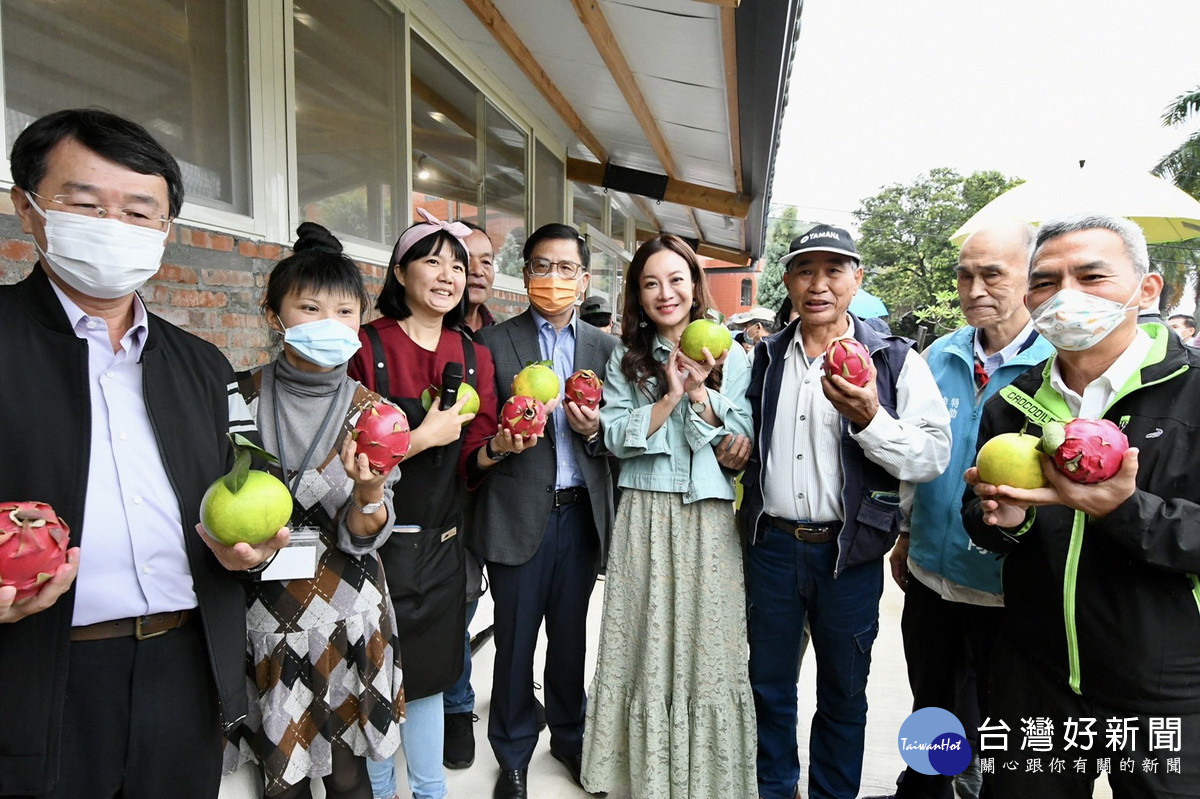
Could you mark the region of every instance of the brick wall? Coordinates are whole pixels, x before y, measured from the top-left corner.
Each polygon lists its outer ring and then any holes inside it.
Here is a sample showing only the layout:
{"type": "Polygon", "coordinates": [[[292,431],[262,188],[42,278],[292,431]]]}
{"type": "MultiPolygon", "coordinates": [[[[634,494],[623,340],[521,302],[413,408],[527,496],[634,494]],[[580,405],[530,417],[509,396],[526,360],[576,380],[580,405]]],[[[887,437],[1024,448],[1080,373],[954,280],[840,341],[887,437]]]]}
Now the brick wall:
{"type": "Polygon", "coordinates": [[[727,317],[731,315],[748,309],[754,305],[757,293],[757,282],[758,274],[751,272],[737,272],[713,271],[709,270],[706,275],[710,291],[712,295],[712,304],[727,317]],[[751,279],[750,304],[741,304],[741,291],[743,279],[751,279]]]}
{"type": "MultiPolygon", "coordinates": [[[[291,251],[284,246],[173,224],[168,236],[162,269],[141,291],[148,308],[165,319],[209,341],[223,350],[235,369],[245,369],[265,363],[273,356],[271,339],[259,305],[269,270],[291,251]]],[[[6,194],[0,202],[0,283],[13,283],[29,275],[37,254],[29,236],[23,233],[6,194]]],[[[383,266],[359,263],[373,298],[383,285],[383,266]]]]}

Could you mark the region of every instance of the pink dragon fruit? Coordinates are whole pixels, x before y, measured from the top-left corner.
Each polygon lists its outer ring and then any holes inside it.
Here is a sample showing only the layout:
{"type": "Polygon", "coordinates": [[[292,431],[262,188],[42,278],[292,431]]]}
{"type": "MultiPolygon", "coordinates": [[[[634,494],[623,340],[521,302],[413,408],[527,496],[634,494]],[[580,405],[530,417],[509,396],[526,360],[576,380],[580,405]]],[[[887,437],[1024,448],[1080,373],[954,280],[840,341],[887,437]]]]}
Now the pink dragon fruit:
{"type": "Polygon", "coordinates": [[[576,371],[567,378],[565,386],[565,399],[590,409],[595,409],[600,405],[603,383],[593,370],[581,369],[576,371]]]}
{"type": "Polygon", "coordinates": [[[544,404],[533,397],[519,396],[512,397],[503,404],[500,413],[500,422],[503,428],[509,431],[514,435],[520,435],[528,438],[532,436],[539,436],[543,434],[547,420],[544,404]]]}
{"type": "Polygon", "coordinates": [[[1128,439],[1116,424],[1106,419],[1075,419],[1066,423],[1048,422],[1043,428],[1042,449],[1051,456],[1057,469],[1072,480],[1086,484],[1098,483],[1113,477],[1120,469],[1123,456],[1129,446],[1128,439]]]}
{"type": "Polygon", "coordinates": [[[20,502],[0,502],[0,586],[14,585],[17,589],[16,601],[36,594],[42,584],[49,580],[65,561],[69,540],[69,529],[48,504],[34,501],[20,502]]]}
{"type": "Polygon", "coordinates": [[[359,453],[367,455],[370,466],[376,473],[387,474],[408,455],[411,439],[409,422],[403,411],[389,403],[377,403],[362,411],[353,432],[359,453]]]}
{"type": "Polygon", "coordinates": [[[852,384],[859,387],[865,387],[871,378],[871,358],[868,350],[863,344],[855,339],[849,337],[836,339],[828,345],[822,367],[826,375],[838,374],[852,384]]]}

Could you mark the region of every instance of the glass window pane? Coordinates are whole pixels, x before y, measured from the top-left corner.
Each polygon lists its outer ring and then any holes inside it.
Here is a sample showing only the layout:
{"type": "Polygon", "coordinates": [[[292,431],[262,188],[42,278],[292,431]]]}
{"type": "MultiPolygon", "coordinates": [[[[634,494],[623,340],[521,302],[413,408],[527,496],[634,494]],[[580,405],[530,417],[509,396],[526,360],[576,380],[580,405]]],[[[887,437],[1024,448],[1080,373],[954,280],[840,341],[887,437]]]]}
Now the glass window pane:
{"type": "Polygon", "coordinates": [[[604,200],[600,189],[580,183],[572,183],[573,205],[572,222],[581,232],[585,232],[585,225],[590,224],[602,231],[603,209],[604,200]]]}
{"type": "Polygon", "coordinates": [[[626,247],[628,242],[627,229],[629,218],[615,203],[610,206],[610,237],[623,247],[626,247]]]}
{"type": "Polygon", "coordinates": [[[551,150],[539,140],[536,144],[534,169],[535,183],[533,217],[534,228],[550,223],[562,222],[564,211],[565,179],[565,168],[563,163],[551,150]]]}
{"type": "Polygon", "coordinates": [[[57,0],[3,0],[2,15],[6,129],[9,145],[34,118],[65,108],[100,106],[142,124],[174,155],[181,165],[187,201],[241,213],[250,214],[247,49],[245,0],[57,0]]]}
{"type": "Polygon", "coordinates": [[[412,207],[405,225],[418,218],[415,209],[421,206],[440,219],[466,219],[482,226],[485,222],[480,217],[479,153],[478,136],[480,110],[478,93],[471,83],[420,37],[413,35],[412,40],[410,88],[412,111],[412,160],[413,188],[412,207]]]}
{"type": "Polygon", "coordinates": [[[503,274],[520,275],[523,266],[520,254],[526,235],[524,227],[526,218],[526,155],[527,137],[490,103],[485,103],[487,126],[484,173],[486,219],[482,224],[494,238],[503,242],[496,256],[495,270],[503,274]]]}
{"type": "Polygon", "coordinates": [[[390,245],[408,220],[401,220],[397,200],[402,190],[400,163],[403,140],[403,16],[387,5],[372,1],[347,3],[342,0],[300,0],[293,5],[295,51],[297,182],[301,218],[325,225],[341,236],[390,245]]]}

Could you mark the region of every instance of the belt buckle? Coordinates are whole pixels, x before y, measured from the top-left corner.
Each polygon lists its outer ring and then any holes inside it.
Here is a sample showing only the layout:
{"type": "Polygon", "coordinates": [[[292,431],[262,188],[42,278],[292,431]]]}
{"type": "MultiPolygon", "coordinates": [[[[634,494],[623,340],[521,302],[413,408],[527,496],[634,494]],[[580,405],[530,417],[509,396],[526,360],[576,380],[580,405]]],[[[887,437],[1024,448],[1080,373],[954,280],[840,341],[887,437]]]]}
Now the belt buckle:
{"type": "Polygon", "coordinates": [[[134,636],[137,641],[142,641],[158,637],[170,631],[173,627],[167,627],[159,631],[148,633],[143,632],[142,625],[147,616],[139,616],[134,618],[134,636]]]}

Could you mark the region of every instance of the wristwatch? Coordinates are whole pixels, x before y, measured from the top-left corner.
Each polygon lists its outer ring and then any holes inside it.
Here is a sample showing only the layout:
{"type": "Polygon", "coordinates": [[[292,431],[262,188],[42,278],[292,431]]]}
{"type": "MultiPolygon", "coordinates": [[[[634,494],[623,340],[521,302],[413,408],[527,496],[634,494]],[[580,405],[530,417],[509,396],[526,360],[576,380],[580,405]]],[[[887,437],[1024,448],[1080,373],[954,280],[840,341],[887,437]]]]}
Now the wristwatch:
{"type": "Polygon", "coordinates": [[[384,506],[384,499],[360,505],[352,491],[350,497],[350,503],[364,515],[371,515],[375,513],[384,506]]]}
{"type": "Polygon", "coordinates": [[[488,438],[485,447],[485,456],[491,460],[498,462],[503,460],[514,453],[510,451],[500,453],[494,452],[492,447],[493,439],[488,438]]]}
{"type": "Polygon", "coordinates": [[[707,401],[702,400],[700,401],[695,401],[691,402],[690,406],[693,412],[694,412],[698,415],[702,415],[709,407],[707,401]]]}

